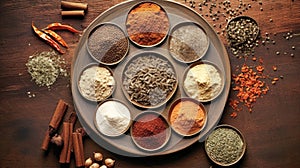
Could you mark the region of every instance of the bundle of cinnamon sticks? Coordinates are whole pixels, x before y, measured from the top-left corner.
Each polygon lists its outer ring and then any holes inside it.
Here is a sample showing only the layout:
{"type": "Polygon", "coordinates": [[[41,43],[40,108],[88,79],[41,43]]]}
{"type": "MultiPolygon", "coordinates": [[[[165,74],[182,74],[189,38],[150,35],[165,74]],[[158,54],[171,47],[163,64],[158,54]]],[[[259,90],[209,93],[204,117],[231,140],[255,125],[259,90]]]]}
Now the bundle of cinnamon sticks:
{"type": "Polygon", "coordinates": [[[76,16],[83,17],[88,8],[88,4],[86,3],[77,2],[61,1],[61,7],[63,10],[62,9],[61,14],[63,17],[76,16]]]}
{"type": "MultiPolygon", "coordinates": [[[[81,167],[84,166],[84,151],[83,147],[82,134],[78,132],[74,132],[73,130],[75,123],[77,119],[76,113],[72,112],[68,118],[66,122],[65,120],[62,125],[62,133],[61,133],[63,141],[63,146],[60,155],[59,159],[59,163],[66,164],[70,163],[71,153],[74,152],[76,165],[77,167],[81,167]]],[[[51,118],[49,125],[42,143],[41,148],[42,150],[47,151],[49,147],[49,144],[51,139],[58,130],[61,122],[67,110],[68,106],[68,104],[62,100],[59,100],[57,104],[56,108],[51,118]]]]}

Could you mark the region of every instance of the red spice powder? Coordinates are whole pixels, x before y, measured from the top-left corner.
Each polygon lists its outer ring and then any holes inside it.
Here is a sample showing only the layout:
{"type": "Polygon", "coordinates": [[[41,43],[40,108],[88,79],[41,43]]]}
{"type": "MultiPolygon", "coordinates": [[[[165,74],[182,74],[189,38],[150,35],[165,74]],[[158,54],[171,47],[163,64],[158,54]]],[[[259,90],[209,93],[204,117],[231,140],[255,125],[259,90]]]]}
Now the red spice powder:
{"type": "Polygon", "coordinates": [[[148,149],[155,149],[160,147],[166,142],[167,138],[167,132],[168,126],[166,122],[162,117],[158,115],[153,113],[148,113],[150,114],[146,114],[142,115],[136,122],[135,121],[132,127],[132,135],[136,142],[138,144],[142,147],[148,149]]]}

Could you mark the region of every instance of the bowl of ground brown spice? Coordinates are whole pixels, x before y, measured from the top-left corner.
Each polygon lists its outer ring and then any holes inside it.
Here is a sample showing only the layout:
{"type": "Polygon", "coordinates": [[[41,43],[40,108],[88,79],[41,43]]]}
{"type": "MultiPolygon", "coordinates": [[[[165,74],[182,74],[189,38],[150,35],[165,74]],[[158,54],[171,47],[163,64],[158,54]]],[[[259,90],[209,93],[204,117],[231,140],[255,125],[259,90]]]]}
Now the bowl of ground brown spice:
{"type": "Polygon", "coordinates": [[[169,51],[173,58],[180,62],[187,63],[191,63],[196,61],[202,58],[206,53],[209,47],[209,40],[205,31],[200,25],[193,22],[183,22],[178,24],[172,28],[168,42],[169,51]]]}
{"type": "Polygon", "coordinates": [[[180,135],[185,136],[192,136],[197,134],[203,130],[207,122],[207,114],[205,109],[202,103],[194,99],[185,97],[186,98],[182,98],[178,99],[174,102],[172,104],[169,110],[169,117],[168,115],[169,122],[173,130],[180,135]]]}
{"type": "Polygon", "coordinates": [[[95,26],[95,27],[89,34],[87,44],[87,48],[90,55],[98,62],[105,65],[113,65],[117,64],[122,61],[127,54],[129,49],[129,41],[122,29],[116,25],[112,23],[102,23],[102,24],[95,26]]]}
{"type": "Polygon", "coordinates": [[[129,38],[133,43],[141,47],[152,47],[162,43],[167,36],[170,26],[169,19],[165,10],[159,5],[155,3],[151,2],[142,2],[134,6],[129,12],[127,16],[126,23],[126,27],[129,38]]]}

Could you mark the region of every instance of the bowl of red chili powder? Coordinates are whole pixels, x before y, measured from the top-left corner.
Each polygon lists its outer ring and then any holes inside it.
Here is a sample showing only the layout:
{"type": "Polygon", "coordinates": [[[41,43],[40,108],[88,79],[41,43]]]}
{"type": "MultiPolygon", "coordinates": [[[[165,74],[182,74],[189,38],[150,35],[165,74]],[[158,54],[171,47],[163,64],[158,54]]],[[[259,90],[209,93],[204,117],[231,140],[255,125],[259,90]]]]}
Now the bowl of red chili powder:
{"type": "Polygon", "coordinates": [[[145,151],[151,152],[160,150],[161,149],[167,144],[171,136],[171,129],[167,121],[162,115],[157,112],[153,111],[145,111],[136,116],[131,126],[131,136],[133,141],[136,146],[145,151]]]}
{"type": "Polygon", "coordinates": [[[170,25],[168,16],[166,11],[159,5],[155,3],[151,2],[143,2],[135,5],[129,12],[127,16],[126,23],[126,27],[129,38],[132,42],[138,46],[143,47],[152,47],[162,43],[167,36],[169,29],[170,25]]]}

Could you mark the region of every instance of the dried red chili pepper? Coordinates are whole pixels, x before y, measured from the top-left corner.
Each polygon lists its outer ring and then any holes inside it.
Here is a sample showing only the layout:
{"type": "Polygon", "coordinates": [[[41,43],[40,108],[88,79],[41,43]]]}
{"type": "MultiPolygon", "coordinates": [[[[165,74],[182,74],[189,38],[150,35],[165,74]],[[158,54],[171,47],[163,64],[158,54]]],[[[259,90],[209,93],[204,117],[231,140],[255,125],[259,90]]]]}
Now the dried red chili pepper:
{"type": "Polygon", "coordinates": [[[64,52],[60,47],[58,43],[51,38],[51,37],[39,30],[37,29],[39,28],[35,27],[33,21],[32,23],[32,27],[34,31],[39,37],[45,41],[52,47],[58,51],[59,53],[63,54],[64,52]]]}
{"type": "Polygon", "coordinates": [[[59,23],[51,23],[53,24],[49,24],[45,29],[54,30],[67,30],[74,33],[80,33],[82,32],[78,30],[69,25],[67,25],[59,23]]]}
{"type": "Polygon", "coordinates": [[[49,35],[59,43],[63,46],[67,48],[68,48],[68,46],[66,42],[64,41],[62,37],[55,32],[51,30],[44,30],[46,29],[42,30],[47,34],[49,35]]]}

